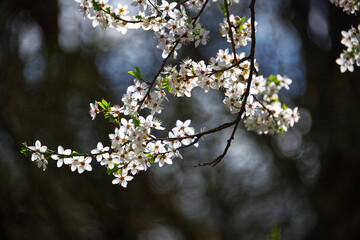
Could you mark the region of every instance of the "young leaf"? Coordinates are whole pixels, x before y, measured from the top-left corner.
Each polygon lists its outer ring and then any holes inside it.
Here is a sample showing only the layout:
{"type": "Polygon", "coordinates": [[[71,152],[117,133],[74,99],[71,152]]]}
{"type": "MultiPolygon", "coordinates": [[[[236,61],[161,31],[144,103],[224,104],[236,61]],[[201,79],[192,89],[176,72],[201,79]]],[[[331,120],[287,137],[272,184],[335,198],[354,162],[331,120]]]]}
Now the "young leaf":
{"type": "Polygon", "coordinates": [[[135,77],[136,77],[135,73],[132,71],[128,71],[128,73],[135,77]]]}
{"type": "Polygon", "coordinates": [[[162,87],[163,89],[168,87],[168,81],[166,77],[164,79],[163,77],[162,87]]]}
{"type": "Polygon", "coordinates": [[[141,72],[139,68],[137,67],[135,67],[134,71],[135,77],[140,78],[141,78],[141,72]]]}
{"type": "Polygon", "coordinates": [[[106,110],[105,106],[102,104],[103,103],[99,101],[97,102],[100,107],[104,110],[106,110]]]}
{"type": "Polygon", "coordinates": [[[131,115],[134,124],[136,127],[140,127],[140,119],[138,117],[132,116],[131,115]]]}
{"type": "Polygon", "coordinates": [[[26,143],[22,143],[21,146],[22,144],[22,148],[20,152],[21,153],[25,155],[28,155],[29,153],[29,151],[26,143]]]}
{"type": "Polygon", "coordinates": [[[269,82],[274,82],[276,86],[279,86],[280,85],[280,81],[278,80],[277,79],[274,75],[270,75],[268,78],[269,82]]]}
{"type": "Polygon", "coordinates": [[[120,171],[121,174],[121,171],[121,170],[117,168],[118,164],[114,164],[114,168],[112,169],[111,170],[108,166],[107,169],[107,171],[106,171],[108,175],[110,175],[114,173],[115,172],[116,172],[120,171]]]}
{"type": "Polygon", "coordinates": [[[224,15],[227,15],[227,12],[224,4],[222,2],[220,5],[221,10],[222,10],[224,15]]]}
{"type": "Polygon", "coordinates": [[[281,235],[282,237],[281,231],[281,227],[277,226],[275,226],[271,228],[268,239],[271,240],[281,240],[281,235]]]}
{"type": "Polygon", "coordinates": [[[94,10],[98,11],[102,11],[100,10],[102,9],[100,3],[97,2],[93,0],[91,1],[93,6],[94,10]]]}
{"type": "Polygon", "coordinates": [[[103,99],[102,100],[102,105],[103,103],[104,107],[109,108],[110,104],[111,103],[107,103],[107,101],[103,99]]]}

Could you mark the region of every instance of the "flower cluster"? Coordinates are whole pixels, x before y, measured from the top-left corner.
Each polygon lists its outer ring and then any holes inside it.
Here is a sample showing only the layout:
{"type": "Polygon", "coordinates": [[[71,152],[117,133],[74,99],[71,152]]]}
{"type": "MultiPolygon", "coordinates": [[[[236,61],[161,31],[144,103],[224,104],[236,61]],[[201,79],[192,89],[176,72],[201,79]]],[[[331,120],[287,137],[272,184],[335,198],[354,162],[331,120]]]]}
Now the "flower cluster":
{"type": "Polygon", "coordinates": [[[83,154],[79,154],[68,149],[64,150],[62,146],[59,146],[57,151],[48,150],[47,146],[42,146],[40,141],[38,139],[35,143],[35,146],[31,146],[27,147],[25,143],[23,148],[22,153],[26,154],[31,153],[31,158],[37,165],[40,169],[42,167],[45,172],[46,166],[48,163],[47,159],[51,157],[53,159],[57,161],[57,166],[60,167],[64,165],[62,164],[68,165],[73,172],[77,170],[79,174],[82,173],[86,170],[87,171],[92,171],[92,168],[90,164],[93,159],[89,156],[84,156],[83,154]]]}
{"type": "Polygon", "coordinates": [[[359,10],[359,0],[330,0],[331,3],[344,9],[342,10],[348,14],[355,14],[355,12],[359,10]]]}
{"type": "Polygon", "coordinates": [[[280,103],[278,93],[282,88],[288,89],[292,81],[287,76],[275,75],[277,76],[270,75],[267,81],[267,84],[264,84],[264,78],[260,76],[254,80],[254,85],[262,86],[257,93],[262,95],[263,101],[259,101],[255,94],[248,99],[246,112],[247,116],[244,121],[246,128],[259,134],[273,134],[279,132],[287,131],[288,127],[294,125],[299,119],[298,107],[293,108],[295,109],[288,108],[285,104],[280,103]],[[252,100],[255,98],[256,101],[252,100]]]}
{"type": "MultiPolygon", "coordinates": [[[[196,62],[189,59],[183,61],[178,70],[176,67],[167,67],[164,72],[166,75],[163,79],[162,83],[166,85],[174,95],[179,97],[184,96],[190,97],[193,87],[201,87],[206,92],[212,89],[216,90],[223,89],[225,96],[223,102],[227,110],[233,114],[240,112],[242,105],[245,92],[247,88],[247,83],[249,79],[250,65],[249,61],[245,60],[245,53],[237,54],[236,58],[240,60],[236,63],[233,55],[229,54],[229,50],[225,49],[218,52],[216,57],[211,58],[208,66],[202,61],[196,62]]],[[[253,77],[250,90],[250,97],[247,99],[245,115],[246,115],[245,123],[248,129],[254,131],[259,134],[273,134],[279,132],[286,131],[289,126],[293,126],[294,122],[298,122],[299,116],[296,107],[293,111],[280,102],[278,92],[283,88],[288,89],[292,81],[288,77],[276,76],[271,76],[267,79],[260,75],[253,77]]]]}
{"type": "MultiPolygon", "coordinates": [[[[74,0],[80,4],[80,11],[88,18],[92,20],[93,27],[100,26],[102,29],[113,28],[125,35],[128,29],[137,29],[141,28],[146,31],[153,30],[158,41],[157,47],[163,51],[162,56],[164,59],[171,53],[174,58],[178,55],[175,50],[180,48],[182,44],[187,44],[195,41],[195,48],[201,43],[205,45],[207,41],[209,32],[202,25],[198,23],[198,17],[193,18],[189,17],[183,4],[172,3],[162,0],[160,5],[150,0],[133,0],[131,5],[139,10],[138,14],[129,17],[128,5],[122,4],[118,4],[115,9],[108,4],[108,0],[74,0]]],[[[189,10],[200,11],[206,2],[202,0],[193,0],[184,2],[189,10]]]]}
{"type": "Polygon", "coordinates": [[[46,166],[48,163],[49,162],[45,159],[44,154],[47,150],[47,148],[46,146],[42,146],[40,141],[36,141],[35,146],[30,146],[29,149],[33,151],[33,153],[31,157],[31,160],[36,163],[38,167],[43,169],[44,172],[46,170],[46,166]]]}
{"type": "Polygon", "coordinates": [[[184,122],[178,120],[175,127],[168,134],[169,138],[163,139],[156,139],[151,133],[153,129],[160,130],[164,130],[160,122],[149,115],[146,119],[141,116],[137,119],[126,120],[125,118],[121,118],[119,128],[116,128],[114,133],[108,135],[111,141],[111,147],[105,146],[99,141],[96,148],[91,151],[91,154],[82,154],[74,152],[69,149],[64,150],[62,146],[59,146],[57,151],[48,150],[46,146],[41,146],[40,141],[36,141],[35,146],[25,147],[23,151],[27,153],[31,152],[32,156],[31,158],[37,165],[45,170],[48,163],[47,158],[51,158],[57,161],[58,168],[64,165],[68,165],[73,172],[77,170],[80,174],[86,171],[92,171],[92,166],[90,165],[93,155],[101,166],[107,167],[107,173],[116,176],[112,184],[119,184],[125,188],[128,181],[132,180],[134,175],[141,171],[145,171],[153,163],[158,163],[161,168],[165,164],[172,164],[172,159],[175,157],[183,158],[178,150],[184,146],[193,145],[197,146],[197,138],[194,136],[195,132],[194,128],[190,127],[191,119],[184,122]]]}
{"type": "Polygon", "coordinates": [[[353,73],[354,67],[355,62],[357,66],[360,66],[360,25],[358,25],[357,29],[353,27],[346,32],[347,31],[342,31],[341,33],[343,37],[342,38],[341,43],[347,47],[347,49],[342,51],[344,52],[340,54],[340,58],[337,59],[336,62],[340,67],[341,72],[345,72],[347,70],[353,73]]]}
{"type": "Polygon", "coordinates": [[[249,19],[245,24],[245,17],[234,16],[232,13],[229,17],[230,27],[226,18],[225,17],[223,23],[220,24],[220,32],[223,37],[227,37],[227,42],[231,43],[232,39],[229,33],[230,29],[232,31],[233,39],[236,48],[238,48],[242,46],[246,46],[248,41],[251,41],[251,23],[250,25],[251,19],[249,19]]]}
{"type": "Polygon", "coordinates": [[[288,89],[292,81],[286,76],[277,75],[266,78],[258,74],[259,66],[254,57],[256,23],[254,19],[254,8],[255,0],[251,0],[252,17],[246,21],[245,17],[235,16],[229,12],[230,1],[220,5],[226,17],[219,25],[221,34],[232,46],[232,52],[227,49],[220,49],[214,57],[210,58],[209,62],[186,59],[174,66],[166,64],[170,57],[176,58],[176,50],[193,41],[195,46],[207,44],[209,33],[199,21],[200,16],[209,0],[194,0],[170,3],[164,0],[159,4],[151,0],[133,0],[131,5],[139,10],[137,15],[129,16],[128,5],[120,4],[115,8],[108,4],[108,0],[74,0],[80,4],[80,11],[91,20],[94,27],[113,28],[124,34],[130,29],[153,30],[158,41],[157,47],[162,50],[163,63],[158,72],[149,82],[137,67],[128,73],[134,76],[134,84],[128,87],[121,100],[121,105],[112,105],[104,100],[90,103],[90,116],[94,120],[99,113],[116,125],[114,132],[109,134],[110,146],[104,146],[101,142],[88,154],[79,153],[59,146],[57,151],[49,150],[38,141],[31,148],[24,144],[22,152],[26,154],[32,153],[32,161],[45,170],[49,158],[56,160],[58,168],[66,164],[73,171],[83,172],[93,170],[90,164],[93,158],[107,169],[107,173],[114,176],[112,183],[127,187],[127,183],[138,173],[147,170],[154,162],[161,167],[172,162],[175,157],[182,158],[179,150],[191,146],[197,147],[199,139],[204,135],[216,132],[231,126],[237,126],[242,118],[247,129],[260,134],[273,134],[285,131],[300,119],[297,108],[291,109],[279,101],[279,91],[283,88],[288,89]],[[168,93],[178,97],[190,97],[195,87],[200,87],[206,92],[213,90],[221,91],[224,95],[223,104],[230,113],[239,115],[234,122],[224,124],[216,128],[198,133],[190,126],[191,120],[182,121],[177,120],[175,126],[162,138],[156,137],[154,133],[165,130],[160,121],[153,116],[162,112],[162,104],[168,93]],[[247,45],[251,40],[251,52],[249,56],[235,52],[237,48],[247,45]],[[199,12],[193,17],[187,16],[187,10],[199,12]],[[151,113],[145,117],[141,115],[144,108],[151,113]]]}
{"type": "MultiPolygon", "coordinates": [[[[357,29],[353,27],[347,31],[341,31],[342,37],[341,43],[347,47],[336,61],[337,64],[340,65],[340,70],[342,73],[348,70],[348,71],[353,72],[355,62],[360,67],[360,44],[359,46],[360,38],[360,24],[358,24],[357,29]]],[[[330,2],[342,8],[345,13],[349,14],[356,14],[357,11],[359,11],[360,0],[330,0],[330,2]]]]}
{"type": "Polygon", "coordinates": [[[133,178],[127,178],[129,172],[134,175],[141,171],[147,170],[151,163],[158,163],[161,168],[166,163],[171,164],[174,157],[181,157],[178,150],[183,146],[188,146],[196,141],[196,137],[191,137],[195,132],[193,128],[189,126],[191,121],[189,120],[182,122],[178,120],[175,127],[168,134],[169,138],[162,139],[158,139],[150,133],[154,130],[164,130],[160,122],[153,117],[153,115],[150,115],[145,118],[141,117],[134,119],[127,120],[121,117],[119,128],[116,128],[114,133],[109,135],[111,142],[111,154],[108,154],[109,147],[104,148],[99,142],[97,149],[93,150],[92,154],[103,153],[96,158],[103,165],[105,165],[108,169],[116,178],[113,182],[114,184],[118,183],[126,188],[126,182],[133,178]]]}

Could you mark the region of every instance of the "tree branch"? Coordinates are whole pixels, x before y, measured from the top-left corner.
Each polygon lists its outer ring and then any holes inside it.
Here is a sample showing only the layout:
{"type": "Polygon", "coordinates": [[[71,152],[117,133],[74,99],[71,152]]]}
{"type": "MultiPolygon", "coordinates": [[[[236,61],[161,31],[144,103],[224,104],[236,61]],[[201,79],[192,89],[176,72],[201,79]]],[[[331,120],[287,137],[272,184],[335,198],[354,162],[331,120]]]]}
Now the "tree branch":
{"type": "Polygon", "coordinates": [[[232,29],[232,25],[230,21],[230,12],[228,7],[228,3],[227,1],[229,0],[224,0],[224,3],[226,12],[227,20],[229,27],[229,36],[231,41],[232,51],[233,49],[234,60],[237,61],[236,53],[236,49],[234,41],[232,29]]]}
{"type": "Polygon", "coordinates": [[[251,84],[253,76],[253,74],[255,71],[255,47],[256,43],[255,30],[255,4],[256,0],[252,0],[250,5],[249,7],[251,11],[251,38],[252,40],[250,52],[250,61],[251,63],[250,68],[250,72],[246,90],[243,96],[244,96],[240,112],[239,112],[237,117],[235,121],[234,120],[235,125],[232,133],[230,137],[227,141],[227,144],[222,154],[219,156],[214,160],[210,162],[200,163],[195,166],[211,166],[213,167],[220,163],[227,153],[233,139],[239,123],[241,121],[243,113],[245,112],[247,99],[250,93],[251,84]]]}
{"type": "MultiPolygon", "coordinates": [[[[143,102],[150,96],[150,92],[157,78],[160,74],[168,60],[174,52],[176,48],[180,42],[182,37],[188,33],[185,33],[177,39],[173,48],[169,53],[165,59],[164,59],[162,64],[158,71],[155,75],[153,79],[149,84],[149,88],[144,97],[140,102],[139,100],[138,111],[139,112],[140,112],[143,102]]],[[[198,14],[193,18],[192,23],[194,27],[196,23],[200,16],[203,12],[209,0],[206,0],[198,14]]]]}

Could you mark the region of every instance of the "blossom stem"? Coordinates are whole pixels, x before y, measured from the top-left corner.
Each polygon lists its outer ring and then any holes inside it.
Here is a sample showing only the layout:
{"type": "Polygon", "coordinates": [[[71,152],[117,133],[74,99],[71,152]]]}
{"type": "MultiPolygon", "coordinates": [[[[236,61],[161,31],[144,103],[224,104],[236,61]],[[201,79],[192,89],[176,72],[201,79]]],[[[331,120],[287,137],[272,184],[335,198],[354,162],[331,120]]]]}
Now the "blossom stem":
{"type": "Polygon", "coordinates": [[[250,93],[251,84],[253,76],[253,72],[255,71],[255,47],[256,43],[255,30],[255,4],[256,0],[252,0],[250,5],[249,7],[251,11],[251,40],[252,38],[250,53],[250,72],[247,84],[247,87],[245,92],[243,96],[243,100],[242,104],[241,109],[236,119],[233,123],[235,124],[233,131],[230,137],[227,141],[227,144],[222,154],[219,156],[214,160],[210,162],[200,163],[195,166],[215,166],[219,163],[220,163],[227,153],[233,139],[239,123],[241,121],[243,113],[245,112],[246,104],[248,97],[250,93]]]}
{"type": "MultiPolygon", "coordinates": [[[[180,42],[182,37],[184,37],[186,33],[185,33],[177,39],[174,46],[173,47],[165,59],[164,59],[162,64],[158,71],[155,75],[152,81],[149,85],[149,87],[145,95],[141,101],[140,99],[137,109],[137,111],[140,112],[142,104],[143,104],[145,100],[149,97],[151,89],[156,81],[157,77],[158,77],[165,66],[168,60],[172,55],[176,49],[176,48],[180,42]]],[[[203,12],[209,0],[206,0],[199,12],[192,20],[193,27],[194,25],[195,27],[196,22],[200,16],[203,12]]]]}
{"type": "Polygon", "coordinates": [[[224,0],[224,2],[226,13],[227,20],[229,27],[229,35],[231,42],[231,44],[234,56],[235,61],[237,61],[236,53],[236,49],[234,40],[233,36],[232,25],[230,21],[230,12],[228,6],[228,0],[224,0]]]}

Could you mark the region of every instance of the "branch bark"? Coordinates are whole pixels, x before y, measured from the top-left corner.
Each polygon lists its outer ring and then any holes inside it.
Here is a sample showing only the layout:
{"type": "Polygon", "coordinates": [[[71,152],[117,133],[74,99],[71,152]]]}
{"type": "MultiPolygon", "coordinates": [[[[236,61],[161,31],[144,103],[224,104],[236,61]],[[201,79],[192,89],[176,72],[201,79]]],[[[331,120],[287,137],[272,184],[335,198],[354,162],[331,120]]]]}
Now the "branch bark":
{"type": "Polygon", "coordinates": [[[242,104],[241,109],[236,119],[233,123],[235,124],[234,128],[230,137],[227,141],[227,145],[226,145],[224,150],[223,153],[214,160],[210,162],[200,163],[195,166],[210,166],[214,167],[215,166],[222,161],[222,160],[226,155],[230,147],[235,135],[238,125],[240,122],[245,111],[246,107],[246,103],[250,93],[250,90],[253,77],[253,73],[256,71],[255,66],[255,48],[256,44],[255,27],[255,4],[256,0],[252,0],[250,5],[249,7],[251,11],[251,37],[252,41],[251,43],[250,56],[249,54],[251,64],[250,65],[250,72],[246,90],[243,96],[243,100],[242,104]]]}

